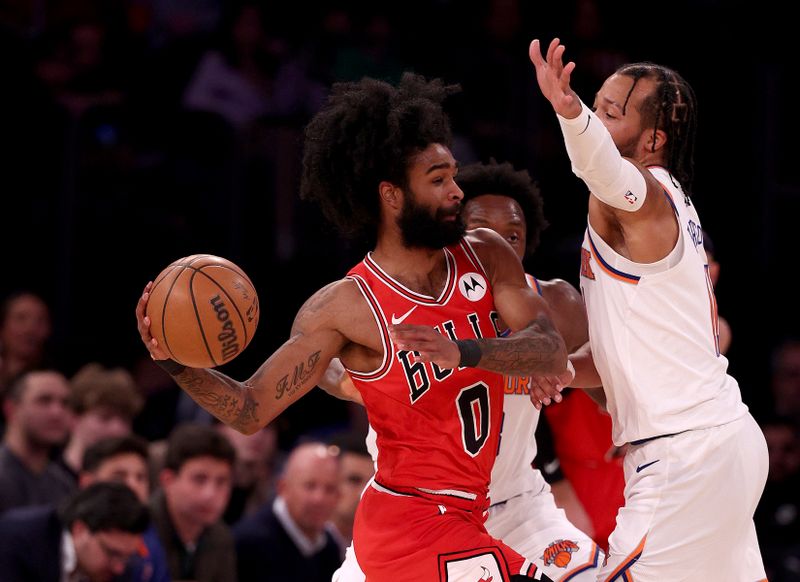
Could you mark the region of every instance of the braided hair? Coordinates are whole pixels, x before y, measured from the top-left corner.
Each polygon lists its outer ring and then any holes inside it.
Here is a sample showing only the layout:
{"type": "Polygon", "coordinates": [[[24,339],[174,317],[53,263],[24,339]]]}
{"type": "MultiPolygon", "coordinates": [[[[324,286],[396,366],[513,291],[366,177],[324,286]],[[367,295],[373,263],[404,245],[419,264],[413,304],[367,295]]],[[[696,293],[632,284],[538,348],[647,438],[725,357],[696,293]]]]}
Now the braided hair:
{"type": "Polygon", "coordinates": [[[464,193],[463,204],[481,195],[492,194],[508,197],[517,202],[523,212],[526,228],[526,254],[532,254],[539,245],[541,232],[549,225],[543,214],[543,201],[540,190],[526,170],[516,170],[509,162],[499,163],[492,158],[488,164],[476,163],[461,167],[455,180],[464,193]]]}
{"type": "Polygon", "coordinates": [[[625,103],[625,106],[638,81],[644,77],[656,81],[656,89],[643,100],[641,107],[643,124],[653,127],[654,137],[656,130],[662,129],[667,135],[665,167],[680,184],[688,197],[690,191],[694,173],[694,152],[697,121],[697,106],[694,92],[690,85],[675,71],[666,67],[649,62],[622,65],[615,73],[631,77],[634,81],[625,103]]]}
{"type": "Polygon", "coordinates": [[[435,143],[450,146],[451,134],[449,120],[441,107],[445,98],[459,90],[458,86],[447,86],[440,79],[429,80],[412,73],[405,73],[397,86],[371,78],[365,78],[358,82],[336,83],[325,107],[317,113],[306,127],[300,193],[301,199],[317,202],[327,219],[333,223],[342,234],[351,238],[365,238],[370,245],[376,241],[380,217],[378,186],[382,180],[403,187],[407,187],[409,158],[435,143]]]}

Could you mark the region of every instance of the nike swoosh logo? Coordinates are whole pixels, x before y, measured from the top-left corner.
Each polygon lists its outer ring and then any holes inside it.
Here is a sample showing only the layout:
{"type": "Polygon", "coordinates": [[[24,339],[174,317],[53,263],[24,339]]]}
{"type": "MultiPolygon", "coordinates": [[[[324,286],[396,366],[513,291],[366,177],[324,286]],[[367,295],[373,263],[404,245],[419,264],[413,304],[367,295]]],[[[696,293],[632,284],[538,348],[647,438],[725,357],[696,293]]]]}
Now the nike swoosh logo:
{"type": "Polygon", "coordinates": [[[397,325],[403,322],[418,306],[415,305],[408,311],[400,317],[399,318],[392,314],[391,319],[391,321],[393,325],[397,325]]]}
{"type": "Polygon", "coordinates": [[[656,460],[654,461],[637,466],[636,470],[637,474],[646,468],[658,462],[660,460],[656,460]]]}

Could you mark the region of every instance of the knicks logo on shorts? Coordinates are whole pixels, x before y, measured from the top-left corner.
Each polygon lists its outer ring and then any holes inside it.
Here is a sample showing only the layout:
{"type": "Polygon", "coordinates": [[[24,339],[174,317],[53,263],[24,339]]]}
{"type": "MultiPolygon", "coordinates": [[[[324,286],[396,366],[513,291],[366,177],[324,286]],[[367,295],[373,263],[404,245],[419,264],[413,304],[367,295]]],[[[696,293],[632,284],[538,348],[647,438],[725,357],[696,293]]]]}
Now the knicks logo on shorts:
{"type": "Polygon", "coordinates": [[[581,247],[581,266],[580,275],[589,279],[595,280],[595,276],[592,270],[590,261],[591,257],[591,253],[588,249],[581,247]]]}
{"type": "Polygon", "coordinates": [[[572,554],[580,549],[577,543],[571,540],[556,540],[545,549],[541,558],[546,566],[554,565],[560,568],[566,568],[571,560],[572,554]]]}
{"type": "Polygon", "coordinates": [[[458,285],[458,289],[463,296],[470,301],[475,302],[479,301],[485,296],[487,289],[487,284],[485,278],[481,275],[475,272],[471,272],[463,275],[459,278],[458,285]]]}

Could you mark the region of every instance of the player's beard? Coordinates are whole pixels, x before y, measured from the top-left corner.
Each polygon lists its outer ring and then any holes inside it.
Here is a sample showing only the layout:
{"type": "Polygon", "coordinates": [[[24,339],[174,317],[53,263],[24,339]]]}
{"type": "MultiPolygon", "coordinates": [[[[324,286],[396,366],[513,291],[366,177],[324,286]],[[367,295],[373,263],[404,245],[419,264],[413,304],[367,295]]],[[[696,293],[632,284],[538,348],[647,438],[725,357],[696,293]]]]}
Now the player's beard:
{"type": "Polygon", "coordinates": [[[461,217],[460,207],[456,212],[455,221],[444,220],[453,214],[439,208],[432,214],[430,209],[417,204],[413,191],[406,189],[409,194],[406,198],[403,209],[397,220],[398,225],[400,228],[405,246],[411,248],[439,249],[457,242],[465,234],[465,227],[461,217]]]}

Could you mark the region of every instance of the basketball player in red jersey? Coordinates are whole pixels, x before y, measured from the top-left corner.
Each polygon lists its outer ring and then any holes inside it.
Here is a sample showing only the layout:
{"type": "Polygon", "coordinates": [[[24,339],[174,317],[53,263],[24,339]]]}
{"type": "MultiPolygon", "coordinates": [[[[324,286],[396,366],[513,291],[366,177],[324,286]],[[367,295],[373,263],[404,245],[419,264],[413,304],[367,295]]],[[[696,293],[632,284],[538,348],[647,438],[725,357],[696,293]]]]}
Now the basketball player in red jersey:
{"type": "Polygon", "coordinates": [[[151,354],[198,403],[221,420],[248,434],[258,430],[318,383],[333,357],[341,359],[361,394],[377,438],[379,454],[375,484],[365,492],[356,515],[353,545],[370,582],[547,580],[533,564],[487,533],[483,525],[488,504],[488,483],[498,444],[503,390],[502,373],[538,376],[535,398],[544,403],[560,399],[559,389],[572,381],[564,342],[553,326],[545,302],[528,286],[520,263],[509,244],[489,229],[477,229],[466,236],[458,215],[463,194],[455,182],[457,165],[448,147],[451,130],[440,103],[455,89],[406,73],[397,87],[372,79],[336,85],[328,103],[306,127],[301,195],[316,202],[341,232],[370,239],[375,249],[344,278],[320,289],[298,311],[290,337],[249,379],[241,383],[215,370],[186,368],[169,360],[150,334],[145,311],[150,283],[137,304],[138,331],[151,354]],[[500,318],[515,332],[509,338],[497,338],[495,319],[500,318]],[[418,353],[404,349],[408,341],[420,344],[418,353]]]}
{"type": "MultiPolygon", "coordinates": [[[[543,472],[531,466],[539,450],[534,435],[540,420],[540,412],[529,401],[530,379],[508,376],[505,380],[501,435],[490,483],[490,506],[485,524],[488,532],[531,560],[550,578],[558,582],[595,582],[604,555],[586,532],[591,531],[589,521],[567,480],[552,479],[553,488],[546,482],[543,472]]],[[[540,234],[547,224],[543,215],[541,194],[527,172],[515,170],[510,163],[475,163],[461,168],[456,180],[464,194],[462,216],[466,228],[489,228],[500,234],[512,247],[520,260],[538,246],[540,234]]],[[[540,281],[528,274],[528,282],[547,302],[556,326],[570,351],[583,346],[588,338],[587,318],[580,293],[568,282],[560,279],[540,281]]],[[[360,395],[353,385],[350,376],[330,369],[320,387],[337,397],[361,402],[360,395]]],[[[350,545],[342,565],[332,577],[333,582],[365,582],[365,576],[359,567],[357,551],[350,545]]],[[[378,458],[373,430],[367,435],[367,447],[374,460],[378,458]]],[[[506,329],[503,321],[498,321],[496,333],[503,335],[506,329]]],[[[546,410],[563,407],[569,395],[558,406],[548,406],[546,410]]]]}

